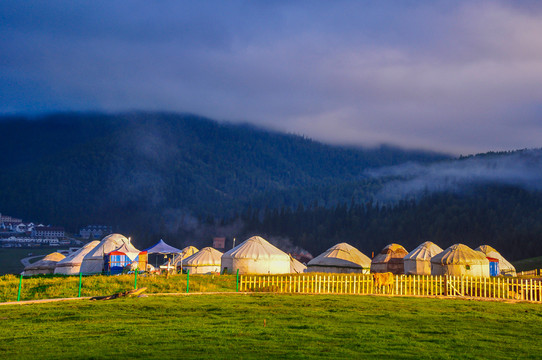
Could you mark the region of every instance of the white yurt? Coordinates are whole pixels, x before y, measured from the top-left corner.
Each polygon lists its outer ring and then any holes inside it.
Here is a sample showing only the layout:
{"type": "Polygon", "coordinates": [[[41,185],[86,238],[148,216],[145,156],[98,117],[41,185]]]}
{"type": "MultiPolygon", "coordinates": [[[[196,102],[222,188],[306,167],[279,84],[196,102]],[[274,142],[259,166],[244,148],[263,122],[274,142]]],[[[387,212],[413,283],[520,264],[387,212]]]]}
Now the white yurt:
{"type": "Polygon", "coordinates": [[[54,272],[55,274],[74,275],[79,274],[82,262],[84,257],[101,242],[96,240],[88,243],[78,250],[70,254],[66,257],[57,263],[54,272]]]}
{"type": "Polygon", "coordinates": [[[392,243],[383,248],[381,252],[378,255],[374,257],[371,263],[371,272],[380,273],[390,272],[394,274],[404,274],[404,257],[408,255],[408,251],[402,246],[398,244],[392,243]]]}
{"type": "Polygon", "coordinates": [[[490,277],[489,268],[489,261],[483,253],[474,250],[463,244],[455,244],[431,258],[431,275],[438,275],[469,276],[490,277]]]}
{"type": "Polygon", "coordinates": [[[53,274],[56,264],[60,261],[66,257],[62,253],[55,252],[45,256],[44,258],[25,267],[22,274],[26,276],[42,274],[53,274]]]}
{"type": "Polygon", "coordinates": [[[330,248],[326,251],[308,262],[306,272],[346,273],[362,273],[369,274],[371,263],[371,259],[354,247],[346,243],[339,243],[330,248]]]}
{"type": "Polygon", "coordinates": [[[106,255],[121,247],[122,245],[131,243],[126,237],[120,234],[110,234],[102,239],[99,244],[84,256],[80,270],[84,274],[90,274],[101,273],[104,269],[105,259],[106,255]]]}
{"type": "Polygon", "coordinates": [[[196,247],[192,246],[188,246],[184,248],[183,248],[180,253],[173,258],[173,261],[169,261],[169,260],[162,265],[168,265],[169,263],[177,268],[181,266],[181,262],[183,265],[183,269],[184,267],[184,260],[191,256],[195,254],[199,251],[196,247]]]}
{"type": "Polygon", "coordinates": [[[404,273],[407,275],[431,275],[431,258],[444,250],[429,240],[420,245],[404,257],[404,273]]]}
{"type": "Polygon", "coordinates": [[[484,253],[488,257],[494,258],[499,260],[499,265],[500,275],[509,276],[517,276],[516,270],[514,266],[508,261],[495,249],[488,245],[482,245],[474,250],[484,253]]]}
{"type": "Polygon", "coordinates": [[[205,247],[196,253],[188,257],[183,260],[183,270],[189,270],[189,274],[200,274],[219,273],[221,269],[221,258],[223,253],[211,247],[205,247]]]}
{"type": "Polygon", "coordinates": [[[290,273],[304,273],[308,267],[290,255],[290,273]]]}
{"type": "Polygon", "coordinates": [[[264,239],[258,236],[253,236],[237,246],[223,254],[221,260],[221,272],[235,273],[238,269],[240,274],[283,274],[290,273],[290,256],[286,253],[274,246],[264,239]]]}

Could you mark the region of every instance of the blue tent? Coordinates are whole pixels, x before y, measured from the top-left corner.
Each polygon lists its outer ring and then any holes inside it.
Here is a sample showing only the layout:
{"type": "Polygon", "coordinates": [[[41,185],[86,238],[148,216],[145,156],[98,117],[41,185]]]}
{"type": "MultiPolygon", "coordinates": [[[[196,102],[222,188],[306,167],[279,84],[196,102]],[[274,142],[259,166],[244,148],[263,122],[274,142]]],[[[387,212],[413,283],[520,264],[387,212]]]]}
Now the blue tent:
{"type": "Polygon", "coordinates": [[[180,250],[167,244],[161,239],[160,240],[160,241],[151,247],[148,248],[144,250],[145,252],[146,250],[148,254],[178,254],[182,253],[182,250],[180,250]]]}

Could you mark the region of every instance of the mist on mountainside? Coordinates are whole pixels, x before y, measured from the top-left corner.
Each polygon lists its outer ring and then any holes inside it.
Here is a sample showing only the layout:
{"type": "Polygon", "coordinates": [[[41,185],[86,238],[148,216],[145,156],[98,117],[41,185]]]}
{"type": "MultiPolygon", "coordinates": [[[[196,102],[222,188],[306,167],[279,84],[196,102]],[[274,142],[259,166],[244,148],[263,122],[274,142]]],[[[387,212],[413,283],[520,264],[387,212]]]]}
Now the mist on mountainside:
{"type": "Polygon", "coordinates": [[[451,192],[460,193],[472,187],[487,184],[493,184],[513,186],[532,191],[542,191],[542,149],[535,149],[499,154],[484,154],[460,159],[428,164],[424,164],[409,162],[395,166],[367,169],[363,174],[372,179],[387,180],[383,186],[374,196],[377,201],[386,202],[418,197],[437,192],[451,192]]]}

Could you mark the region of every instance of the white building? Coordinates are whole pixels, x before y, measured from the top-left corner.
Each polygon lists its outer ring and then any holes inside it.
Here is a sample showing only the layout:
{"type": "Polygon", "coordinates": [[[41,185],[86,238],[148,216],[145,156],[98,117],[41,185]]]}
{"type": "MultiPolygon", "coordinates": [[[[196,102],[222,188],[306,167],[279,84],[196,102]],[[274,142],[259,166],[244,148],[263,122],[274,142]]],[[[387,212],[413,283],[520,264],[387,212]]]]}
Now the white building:
{"type": "Polygon", "coordinates": [[[43,238],[63,238],[65,237],[65,233],[64,228],[58,227],[40,226],[36,226],[32,231],[32,237],[43,238]]]}

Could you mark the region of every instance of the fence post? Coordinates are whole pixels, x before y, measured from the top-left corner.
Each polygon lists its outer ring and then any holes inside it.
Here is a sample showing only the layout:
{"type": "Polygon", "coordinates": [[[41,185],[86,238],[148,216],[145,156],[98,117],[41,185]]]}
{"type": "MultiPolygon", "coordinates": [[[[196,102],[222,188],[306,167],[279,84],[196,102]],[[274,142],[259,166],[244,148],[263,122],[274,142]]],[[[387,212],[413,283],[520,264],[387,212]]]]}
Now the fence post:
{"type": "Polygon", "coordinates": [[[21,273],[20,278],[20,279],[18,291],[17,301],[20,301],[21,292],[22,284],[23,275],[21,273]]]}
{"type": "Polygon", "coordinates": [[[189,290],[189,269],[187,269],[187,286],[186,291],[188,294],[189,290]]]}
{"type": "Polygon", "coordinates": [[[135,276],[134,285],[134,289],[137,289],[137,275],[138,271],[137,270],[134,272],[135,276]]]}
{"type": "Polygon", "coordinates": [[[236,292],[239,292],[239,269],[237,269],[236,280],[236,292]]]}
{"type": "Polygon", "coordinates": [[[79,275],[79,282],[78,297],[81,297],[82,281],[82,272],[80,272],[79,275]]]}

